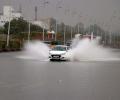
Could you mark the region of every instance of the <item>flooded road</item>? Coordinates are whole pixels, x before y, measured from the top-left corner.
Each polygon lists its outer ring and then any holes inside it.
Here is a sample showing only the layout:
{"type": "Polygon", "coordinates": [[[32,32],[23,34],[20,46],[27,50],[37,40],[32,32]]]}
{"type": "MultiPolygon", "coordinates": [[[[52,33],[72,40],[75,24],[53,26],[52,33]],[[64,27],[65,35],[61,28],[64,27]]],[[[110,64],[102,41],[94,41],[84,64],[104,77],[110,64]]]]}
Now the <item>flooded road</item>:
{"type": "MultiPolygon", "coordinates": [[[[0,56],[0,100],[120,100],[120,62],[119,60],[95,61],[90,61],[70,62],[53,62],[36,60],[28,59],[20,59],[16,57],[21,54],[19,53],[21,52],[16,52],[12,53],[1,53],[0,56]]],[[[120,55],[120,50],[111,50],[116,53],[114,54],[118,56],[120,55]]]]}

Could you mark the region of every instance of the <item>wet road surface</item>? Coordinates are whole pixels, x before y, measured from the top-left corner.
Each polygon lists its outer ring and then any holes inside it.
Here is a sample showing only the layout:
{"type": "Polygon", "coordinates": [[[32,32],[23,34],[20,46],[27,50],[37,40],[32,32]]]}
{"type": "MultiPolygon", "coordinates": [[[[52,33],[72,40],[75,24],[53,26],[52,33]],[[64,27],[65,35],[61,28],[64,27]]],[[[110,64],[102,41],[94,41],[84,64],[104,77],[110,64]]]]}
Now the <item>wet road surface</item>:
{"type": "MultiPolygon", "coordinates": [[[[91,61],[71,62],[53,62],[25,59],[19,59],[15,57],[20,53],[13,52],[15,53],[1,53],[0,56],[0,100],[120,100],[120,61],[91,61]]],[[[120,55],[120,52],[116,50],[116,55],[120,55]]]]}

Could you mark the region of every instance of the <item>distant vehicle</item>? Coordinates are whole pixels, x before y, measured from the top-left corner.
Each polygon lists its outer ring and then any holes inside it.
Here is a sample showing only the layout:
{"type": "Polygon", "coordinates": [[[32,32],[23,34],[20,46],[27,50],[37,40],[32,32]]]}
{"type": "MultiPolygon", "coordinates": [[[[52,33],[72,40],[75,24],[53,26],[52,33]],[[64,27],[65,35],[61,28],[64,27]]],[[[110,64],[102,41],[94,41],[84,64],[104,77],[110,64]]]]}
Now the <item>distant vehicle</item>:
{"type": "Polygon", "coordinates": [[[51,61],[54,60],[68,60],[66,56],[66,54],[69,49],[69,47],[64,45],[57,45],[53,47],[49,52],[49,58],[51,61]]]}

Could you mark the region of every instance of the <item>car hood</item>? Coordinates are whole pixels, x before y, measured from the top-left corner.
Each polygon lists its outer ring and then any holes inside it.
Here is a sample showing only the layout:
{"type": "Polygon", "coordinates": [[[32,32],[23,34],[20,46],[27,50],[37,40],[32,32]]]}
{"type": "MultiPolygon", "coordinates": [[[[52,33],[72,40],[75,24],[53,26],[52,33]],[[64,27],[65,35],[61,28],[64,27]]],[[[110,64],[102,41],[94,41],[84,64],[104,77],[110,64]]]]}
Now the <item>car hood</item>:
{"type": "Polygon", "coordinates": [[[48,53],[53,54],[57,55],[66,53],[66,51],[53,51],[53,50],[48,53]]]}

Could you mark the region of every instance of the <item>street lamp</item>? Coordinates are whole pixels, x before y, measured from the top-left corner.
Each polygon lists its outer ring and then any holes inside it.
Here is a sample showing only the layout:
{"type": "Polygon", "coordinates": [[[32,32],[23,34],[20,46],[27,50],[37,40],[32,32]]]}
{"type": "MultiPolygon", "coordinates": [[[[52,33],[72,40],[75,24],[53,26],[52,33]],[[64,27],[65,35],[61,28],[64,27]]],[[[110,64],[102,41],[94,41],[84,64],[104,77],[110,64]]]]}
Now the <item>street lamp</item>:
{"type": "Polygon", "coordinates": [[[8,28],[7,41],[7,42],[6,46],[9,47],[10,34],[10,27],[11,17],[11,13],[12,9],[10,7],[9,12],[9,17],[8,28]]]}
{"type": "MultiPolygon", "coordinates": [[[[78,35],[80,32],[80,22],[78,24],[78,35]]],[[[79,15],[78,14],[78,19],[79,21],[79,17],[81,21],[81,17],[83,16],[79,15]]]]}
{"type": "MultiPolygon", "coordinates": [[[[43,16],[45,16],[45,12],[44,14],[45,10],[46,5],[47,5],[51,2],[44,0],[43,1],[43,16]]],[[[45,24],[43,22],[43,30],[42,39],[44,42],[45,38],[45,24]]],[[[41,5],[41,7],[42,7],[42,6],[41,5]]]]}
{"type": "Polygon", "coordinates": [[[73,29],[71,25],[71,39],[72,41],[73,33],[73,29]]]}
{"type": "Polygon", "coordinates": [[[79,33],[79,22],[78,24],[78,35],[79,33]]]}
{"type": "MultiPolygon", "coordinates": [[[[57,14],[58,10],[62,8],[61,3],[63,2],[61,1],[57,1],[56,8],[56,12],[57,14]]],[[[55,35],[55,42],[57,40],[57,36],[58,28],[58,21],[56,16],[56,27],[55,32],[56,30],[55,35]]]]}
{"type": "Polygon", "coordinates": [[[64,26],[64,44],[65,46],[66,36],[65,38],[66,32],[66,26],[64,26]]]}
{"type": "Polygon", "coordinates": [[[45,35],[45,25],[43,25],[43,42],[45,39],[44,40],[45,35]]]}
{"type": "Polygon", "coordinates": [[[28,43],[30,40],[30,36],[31,30],[30,27],[31,29],[30,21],[28,21],[28,43]]]}
{"type": "Polygon", "coordinates": [[[57,38],[57,19],[56,22],[56,27],[55,38],[55,42],[57,38]]]}
{"type": "Polygon", "coordinates": [[[7,39],[7,43],[6,46],[9,47],[10,34],[10,19],[9,17],[8,29],[7,39]]]}

